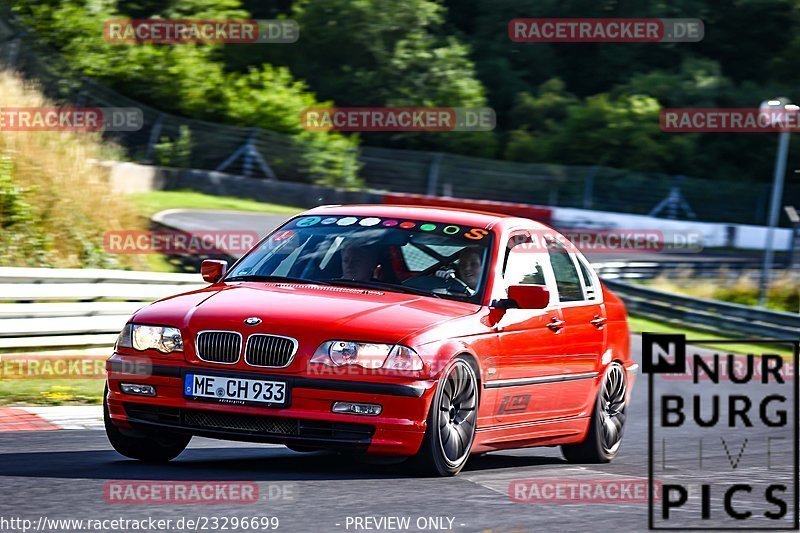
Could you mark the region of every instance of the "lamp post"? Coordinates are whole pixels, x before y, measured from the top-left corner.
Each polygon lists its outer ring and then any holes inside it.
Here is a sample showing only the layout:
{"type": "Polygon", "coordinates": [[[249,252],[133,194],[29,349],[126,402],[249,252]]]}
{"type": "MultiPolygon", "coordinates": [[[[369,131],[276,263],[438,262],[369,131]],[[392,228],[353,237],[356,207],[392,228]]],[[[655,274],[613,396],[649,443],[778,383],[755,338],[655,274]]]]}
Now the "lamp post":
{"type": "Polygon", "coordinates": [[[792,228],[789,257],[787,261],[787,265],[793,272],[796,271],[800,272],[800,256],[797,255],[800,250],[800,214],[794,206],[790,206],[786,205],[784,209],[790,221],[792,228]]]}
{"type": "MultiPolygon", "coordinates": [[[[774,260],[774,249],[773,251],[775,229],[778,223],[788,152],[790,133],[787,129],[780,132],[774,168],[774,174],[768,220],[768,225],[759,290],[758,306],[766,307],[769,282],[774,260]]],[[[781,119],[779,113],[798,112],[799,107],[790,103],[787,98],[778,98],[763,102],[760,107],[760,113],[769,115],[772,126],[781,119]]]]}

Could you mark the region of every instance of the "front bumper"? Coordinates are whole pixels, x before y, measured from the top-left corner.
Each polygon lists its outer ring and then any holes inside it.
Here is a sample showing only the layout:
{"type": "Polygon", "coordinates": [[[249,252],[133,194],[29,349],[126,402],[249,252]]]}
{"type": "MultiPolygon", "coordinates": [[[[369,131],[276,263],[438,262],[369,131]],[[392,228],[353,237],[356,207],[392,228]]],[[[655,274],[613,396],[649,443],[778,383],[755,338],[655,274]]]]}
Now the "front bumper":
{"type": "Polygon", "coordinates": [[[366,451],[371,454],[396,455],[413,455],[419,450],[425,430],[425,423],[437,380],[390,379],[378,378],[373,380],[352,376],[313,377],[293,374],[231,370],[188,364],[184,361],[144,361],[142,357],[114,354],[107,362],[109,412],[112,422],[119,427],[150,430],[169,429],[213,438],[366,451]],[[237,405],[195,400],[183,396],[183,376],[187,373],[200,373],[263,379],[279,379],[287,382],[290,388],[289,404],[284,407],[237,405]],[[330,412],[335,401],[343,401],[380,404],[383,410],[379,416],[365,416],[330,412]],[[119,383],[149,384],[156,388],[157,395],[153,397],[123,394],[119,383]]]}

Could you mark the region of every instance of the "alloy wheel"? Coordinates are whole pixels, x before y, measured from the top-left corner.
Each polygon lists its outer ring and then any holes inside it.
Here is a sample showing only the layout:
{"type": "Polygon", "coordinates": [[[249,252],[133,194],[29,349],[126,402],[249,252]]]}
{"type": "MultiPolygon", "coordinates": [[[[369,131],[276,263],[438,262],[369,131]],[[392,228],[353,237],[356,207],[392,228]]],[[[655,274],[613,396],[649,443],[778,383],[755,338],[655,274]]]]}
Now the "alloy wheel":
{"type": "Polygon", "coordinates": [[[622,368],[618,365],[614,365],[609,368],[600,397],[599,414],[601,426],[601,443],[605,452],[609,454],[615,454],[621,443],[626,415],[625,411],[626,383],[622,368]]]}
{"type": "Polygon", "coordinates": [[[440,406],[438,416],[438,441],[444,457],[449,465],[454,466],[462,462],[469,452],[473,440],[478,401],[476,380],[472,371],[464,361],[456,361],[449,371],[440,393],[440,406]]]}

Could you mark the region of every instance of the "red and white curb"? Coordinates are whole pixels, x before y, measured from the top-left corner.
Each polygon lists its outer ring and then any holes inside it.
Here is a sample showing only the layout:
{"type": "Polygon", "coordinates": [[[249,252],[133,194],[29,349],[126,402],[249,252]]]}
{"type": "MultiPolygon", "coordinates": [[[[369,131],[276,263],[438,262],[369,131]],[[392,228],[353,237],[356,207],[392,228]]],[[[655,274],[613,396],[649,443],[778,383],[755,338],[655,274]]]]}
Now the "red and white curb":
{"type": "Polygon", "coordinates": [[[59,406],[37,407],[0,407],[0,432],[25,431],[40,431],[66,429],[103,429],[103,420],[102,405],[90,405],[88,406],[59,406]]]}

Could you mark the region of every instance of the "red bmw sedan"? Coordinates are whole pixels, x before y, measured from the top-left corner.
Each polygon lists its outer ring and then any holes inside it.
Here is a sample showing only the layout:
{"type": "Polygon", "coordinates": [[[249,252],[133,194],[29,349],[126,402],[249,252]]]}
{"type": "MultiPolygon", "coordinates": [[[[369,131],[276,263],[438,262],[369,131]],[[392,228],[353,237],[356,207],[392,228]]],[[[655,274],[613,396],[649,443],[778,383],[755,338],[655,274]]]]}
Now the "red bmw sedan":
{"type": "Polygon", "coordinates": [[[229,269],[224,261],[204,261],[201,271],[208,287],[160,300],[136,312],[121,333],[107,365],[108,377],[104,406],[107,437],[119,454],[145,461],[169,461],[181,453],[194,435],[223,439],[283,444],[296,451],[331,449],[408,457],[429,474],[457,475],[471,454],[512,448],[560,445],[567,460],[575,462],[610,462],[619,451],[636,365],[630,358],[628,321],[623,303],[603,285],[583,255],[553,229],[528,219],[489,213],[438,208],[370,205],[319,207],[296,216],[270,234],[229,269]]]}

